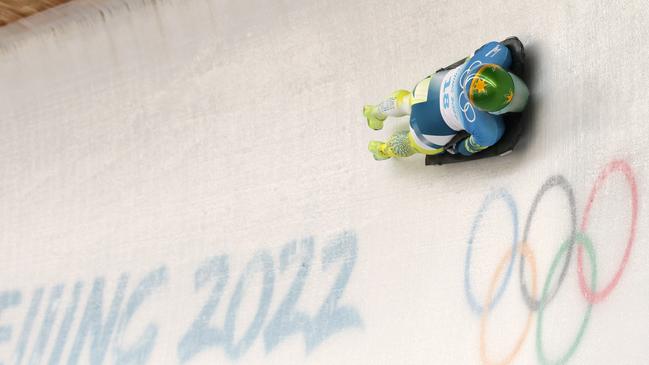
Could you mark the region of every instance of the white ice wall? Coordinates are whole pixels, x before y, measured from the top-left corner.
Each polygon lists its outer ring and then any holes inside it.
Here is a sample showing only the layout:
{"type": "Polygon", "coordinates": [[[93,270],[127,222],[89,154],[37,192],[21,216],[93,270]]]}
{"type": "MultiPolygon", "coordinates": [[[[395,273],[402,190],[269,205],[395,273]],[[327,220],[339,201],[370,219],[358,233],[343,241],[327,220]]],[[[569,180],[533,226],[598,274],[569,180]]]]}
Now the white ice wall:
{"type": "Polygon", "coordinates": [[[336,1],[188,1],[168,2],[75,2],[0,30],[0,364],[457,364],[502,363],[641,364],[649,362],[649,253],[645,223],[647,184],[647,58],[649,5],[644,1],[410,1],[406,2],[336,1]],[[425,75],[466,55],[486,41],[517,34],[528,48],[531,125],[517,150],[507,157],[440,167],[424,167],[422,156],[400,161],[374,162],[366,149],[369,139],[384,139],[407,120],[388,123],[384,132],[369,131],[360,111],[364,103],[377,102],[397,88],[410,88],[425,75]],[[577,245],[564,272],[562,244],[574,229],[591,239],[596,264],[584,253],[582,265],[587,288],[596,285],[596,296],[581,292],[577,245]],[[556,296],[531,311],[520,287],[536,288],[536,300],[547,286],[548,297],[562,278],[556,296]],[[499,299],[485,311],[490,284],[499,299]],[[521,252],[527,252],[523,278],[519,277],[521,252]]]}

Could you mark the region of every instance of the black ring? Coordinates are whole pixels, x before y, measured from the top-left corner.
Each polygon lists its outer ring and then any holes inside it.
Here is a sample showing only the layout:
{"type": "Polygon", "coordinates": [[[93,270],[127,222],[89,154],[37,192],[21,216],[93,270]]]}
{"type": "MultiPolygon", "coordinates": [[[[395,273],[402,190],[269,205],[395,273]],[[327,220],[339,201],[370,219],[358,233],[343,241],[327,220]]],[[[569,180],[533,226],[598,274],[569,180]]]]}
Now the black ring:
{"type": "MultiPolygon", "coordinates": [[[[574,193],[572,187],[563,175],[555,175],[548,178],[537,193],[531,206],[526,222],[523,234],[522,243],[527,244],[528,235],[532,220],[535,214],[539,203],[546,192],[556,186],[560,187],[567,195],[570,207],[571,229],[569,238],[572,242],[567,252],[564,264],[555,287],[547,296],[543,304],[544,308],[553,299],[565,279],[569,265],[575,241],[574,238],[577,230],[576,221],[576,206],[574,193]]],[[[523,297],[528,307],[533,311],[537,311],[541,302],[531,297],[524,279],[524,259],[521,254],[520,267],[520,286],[523,297]]]]}

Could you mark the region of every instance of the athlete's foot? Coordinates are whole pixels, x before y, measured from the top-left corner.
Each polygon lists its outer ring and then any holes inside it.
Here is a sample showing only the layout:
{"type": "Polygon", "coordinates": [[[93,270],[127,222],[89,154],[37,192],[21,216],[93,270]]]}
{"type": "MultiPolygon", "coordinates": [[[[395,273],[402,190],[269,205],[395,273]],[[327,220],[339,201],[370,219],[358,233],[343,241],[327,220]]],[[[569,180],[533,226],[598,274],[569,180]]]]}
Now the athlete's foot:
{"type": "Polygon", "coordinates": [[[369,127],[374,130],[381,130],[383,127],[383,123],[387,117],[380,118],[376,116],[377,112],[377,107],[373,105],[365,105],[363,109],[363,115],[367,118],[367,122],[369,127]]]}
{"type": "Polygon", "coordinates": [[[380,141],[371,141],[368,146],[368,150],[372,153],[375,160],[379,161],[388,159],[391,157],[382,152],[385,145],[385,143],[380,141]]]}

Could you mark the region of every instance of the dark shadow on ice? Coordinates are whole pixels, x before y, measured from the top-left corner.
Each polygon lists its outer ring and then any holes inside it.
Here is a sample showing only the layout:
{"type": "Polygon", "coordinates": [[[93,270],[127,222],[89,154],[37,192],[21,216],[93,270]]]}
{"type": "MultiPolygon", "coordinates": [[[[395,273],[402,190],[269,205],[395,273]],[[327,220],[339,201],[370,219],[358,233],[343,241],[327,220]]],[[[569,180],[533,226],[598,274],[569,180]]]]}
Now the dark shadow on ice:
{"type": "Polygon", "coordinates": [[[536,134],[537,129],[538,115],[537,107],[539,104],[540,93],[536,92],[537,76],[539,74],[537,62],[538,58],[538,48],[533,44],[527,44],[525,49],[526,55],[526,61],[524,75],[524,79],[530,91],[530,96],[526,107],[522,114],[522,120],[525,124],[519,141],[512,154],[516,154],[525,153],[529,147],[536,134]]]}

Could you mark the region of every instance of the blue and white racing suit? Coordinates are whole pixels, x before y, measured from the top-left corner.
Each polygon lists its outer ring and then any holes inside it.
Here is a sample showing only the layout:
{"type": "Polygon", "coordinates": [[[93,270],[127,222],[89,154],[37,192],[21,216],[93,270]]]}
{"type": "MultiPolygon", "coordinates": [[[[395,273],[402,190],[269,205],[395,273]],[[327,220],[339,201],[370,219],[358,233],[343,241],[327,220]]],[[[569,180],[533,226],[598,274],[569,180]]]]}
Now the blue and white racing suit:
{"type": "Polygon", "coordinates": [[[470,102],[467,94],[472,75],[484,64],[496,64],[508,70],[512,61],[509,49],[500,43],[494,41],[486,44],[479,49],[461,65],[451,70],[438,72],[428,77],[417,84],[412,92],[410,122],[410,132],[413,142],[418,150],[427,154],[436,154],[444,151],[443,147],[460,131],[466,131],[471,135],[456,145],[456,151],[463,155],[471,155],[495,144],[502,136],[505,128],[502,116],[492,114],[476,109],[470,102]]]}

